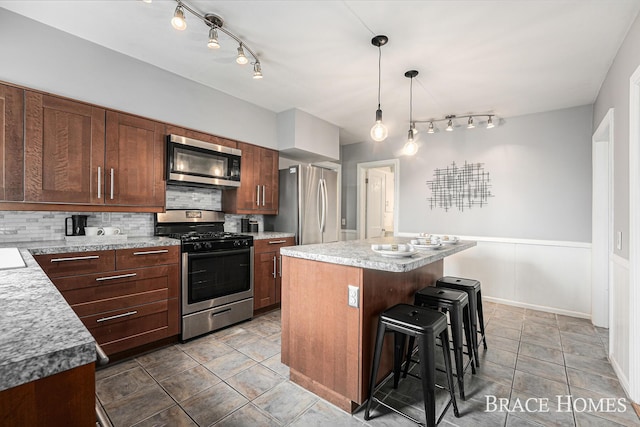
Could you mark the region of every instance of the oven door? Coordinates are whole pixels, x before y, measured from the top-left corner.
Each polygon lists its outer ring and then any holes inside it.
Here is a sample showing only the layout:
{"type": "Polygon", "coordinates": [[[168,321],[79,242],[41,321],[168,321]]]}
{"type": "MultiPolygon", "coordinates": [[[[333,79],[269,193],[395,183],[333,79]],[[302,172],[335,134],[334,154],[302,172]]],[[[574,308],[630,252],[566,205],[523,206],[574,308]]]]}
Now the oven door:
{"type": "Polygon", "coordinates": [[[253,247],[244,249],[212,251],[197,253],[183,253],[182,274],[182,302],[183,314],[188,314],[253,297],[253,247]]]}

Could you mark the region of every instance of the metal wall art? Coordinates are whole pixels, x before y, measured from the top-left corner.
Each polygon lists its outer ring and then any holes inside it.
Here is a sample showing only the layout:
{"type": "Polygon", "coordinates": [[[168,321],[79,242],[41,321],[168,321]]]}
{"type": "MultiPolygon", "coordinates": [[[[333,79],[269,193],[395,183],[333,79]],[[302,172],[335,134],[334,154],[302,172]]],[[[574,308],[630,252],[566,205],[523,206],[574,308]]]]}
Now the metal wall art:
{"type": "Polygon", "coordinates": [[[488,198],[493,196],[490,189],[491,185],[489,176],[489,172],[484,172],[483,163],[468,163],[465,161],[464,166],[458,167],[455,162],[443,169],[434,169],[434,180],[425,182],[432,193],[428,199],[431,210],[438,206],[446,211],[452,208],[456,208],[463,211],[474,206],[482,207],[488,203],[488,198]]]}

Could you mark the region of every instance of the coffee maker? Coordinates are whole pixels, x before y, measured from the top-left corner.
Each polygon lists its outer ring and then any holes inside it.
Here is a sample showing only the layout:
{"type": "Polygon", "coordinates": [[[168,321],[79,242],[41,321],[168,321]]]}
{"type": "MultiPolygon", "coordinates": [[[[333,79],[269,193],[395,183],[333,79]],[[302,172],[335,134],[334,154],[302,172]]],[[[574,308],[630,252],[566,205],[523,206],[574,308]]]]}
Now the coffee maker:
{"type": "Polygon", "coordinates": [[[73,215],[70,217],[65,218],[65,236],[80,236],[85,235],[85,228],[87,225],[87,221],[88,215],[73,215]]]}

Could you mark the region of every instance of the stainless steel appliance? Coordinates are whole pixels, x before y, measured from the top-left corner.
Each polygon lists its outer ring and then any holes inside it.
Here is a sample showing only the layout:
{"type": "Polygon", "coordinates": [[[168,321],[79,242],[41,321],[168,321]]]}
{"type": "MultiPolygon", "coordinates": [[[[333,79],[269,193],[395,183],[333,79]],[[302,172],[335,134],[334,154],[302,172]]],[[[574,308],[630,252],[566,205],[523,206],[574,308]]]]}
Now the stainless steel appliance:
{"type": "Polygon", "coordinates": [[[254,270],[253,265],[253,236],[223,232],[224,216],[223,212],[200,210],[169,210],[155,215],[155,235],[180,238],[182,254],[181,267],[181,304],[182,326],[181,338],[184,340],[252,318],[253,313],[254,270]]]}
{"type": "Polygon", "coordinates": [[[240,187],[241,150],[175,135],[167,135],[167,159],[166,163],[167,181],[170,184],[205,187],[240,187]]]}
{"type": "Polygon", "coordinates": [[[326,243],[339,240],[339,225],[338,176],[336,171],[310,165],[296,165],[279,171],[279,214],[275,216],[264,216],[265,230],[271,230],[296,233],[296,244],[326,243]]]}

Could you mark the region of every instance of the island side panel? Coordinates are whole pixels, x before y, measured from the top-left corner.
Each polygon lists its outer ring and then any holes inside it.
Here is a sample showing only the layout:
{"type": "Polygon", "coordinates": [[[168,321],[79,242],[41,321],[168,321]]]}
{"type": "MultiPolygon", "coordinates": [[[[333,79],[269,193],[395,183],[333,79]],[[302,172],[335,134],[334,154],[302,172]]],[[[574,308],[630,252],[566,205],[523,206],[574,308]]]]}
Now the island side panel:
{"type": "Polygon", "coordinates": [[[282,362],[290,367],[292,380],[349,412],[353,410],[352,401],[358,401],[361,381],[360,356],[360,309],[348,306],[348,285],[361,287],[362,279],[362,269],[358,268],[283,256],[282,297],[282,362]]]}
{"type": "MultiPolygon", "coordinates": [[[[369,382],[379,315],[384,310],[394,305],[401,303],[413,304],[415,292],[428,286],[434,286],[436,281],[443,276],[443,261],[442,259],[409,272],[399,273],[365,269],[363,274],[361,322],[362,326],[361,345],[362,362],[361,366],[363,379],[359,393],[359,398],[355,401],[359,404],[364,403],[368,395],[369,382]]],[[[393,338],[390,334],[385,340],[385,345],[381,359],[377,384],[392,371],[393,361],[393,338]]]]}

